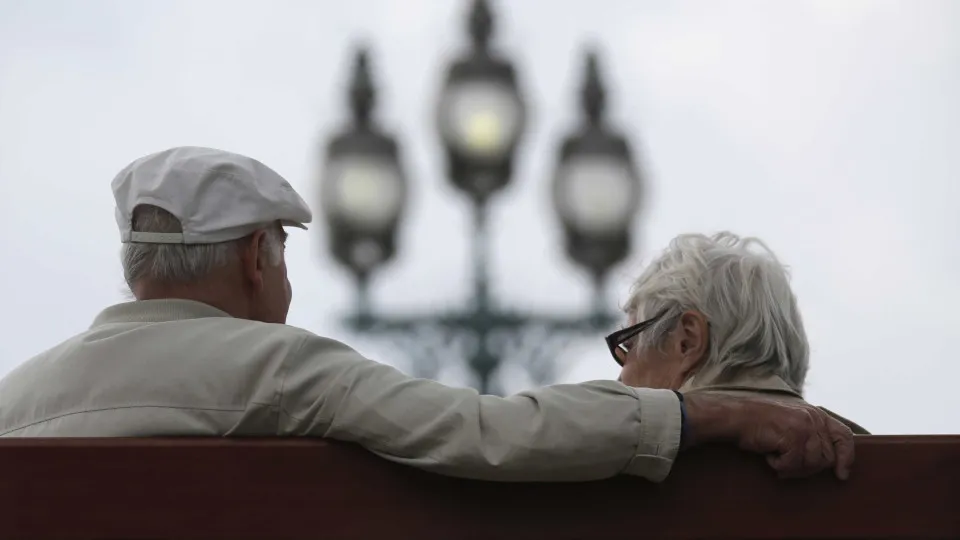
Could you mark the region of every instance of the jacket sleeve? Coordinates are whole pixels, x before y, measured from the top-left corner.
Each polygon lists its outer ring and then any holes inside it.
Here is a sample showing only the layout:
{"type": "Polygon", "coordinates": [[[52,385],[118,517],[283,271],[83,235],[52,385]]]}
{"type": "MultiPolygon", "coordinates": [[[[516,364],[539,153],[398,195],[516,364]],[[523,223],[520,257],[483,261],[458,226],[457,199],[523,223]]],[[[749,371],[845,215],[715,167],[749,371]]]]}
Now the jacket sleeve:
{"type": "Polygon", "coordinates": [[[497,481],[576,481],[602,479],[624,472],[658,482],[666,478],[678,450],[680,434],[680,405],[674,393],[668,390],[634,389],[611,380],[545,387],[504,398],[479,394],[473,389],[449,387],[434,381],[409,377],[391,367],[369,360],[337,341],[309,334],[284,364],[281,385],[279,434],[316,436],[354,442],[389,460],[450,476],[497,481]]]}

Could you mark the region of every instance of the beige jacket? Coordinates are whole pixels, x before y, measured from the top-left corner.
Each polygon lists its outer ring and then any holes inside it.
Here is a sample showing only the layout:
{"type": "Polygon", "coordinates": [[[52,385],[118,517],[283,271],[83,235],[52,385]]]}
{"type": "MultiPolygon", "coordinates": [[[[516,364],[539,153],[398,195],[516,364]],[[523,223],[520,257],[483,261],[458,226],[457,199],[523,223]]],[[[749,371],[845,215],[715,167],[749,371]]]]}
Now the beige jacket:
{"type": "MultiPolygon", "coordinates": [[[[801,394],[794,390],[780,377],[774,375],[763,377],[741,376],[723,383],[709,383],[698,385],[692,381],[680,389],[684,393],[705,391],[713,393],[720,393],[748,397],[764,396],[787,402],[806,402],[801,394]]],[[[867,430],[855,423],[823,407],[817,407],[823,411],[844,424],[856,435],[870,435],[867,430]]]]}
{"type": "Polygon", "coordinates": [[[103,310],[89,330],[29,360],[0,380],[0,437],[239,436],[315,436],[356,442],[389,460],[452,476],[503,481],[565,481],[599,479],[625,473],[661,482],[668,474],[679,447],[680,411],[678,399],[668,390],[634,389],[610,380],[545,387],[506,398],[479,395],[475,390],[449,387],[434,381],[410,378],[393,368],[365,358],[343,344],[295,327],[236,319],[208,305],[184,300],[156,300],[119,304],[103,310]]]}

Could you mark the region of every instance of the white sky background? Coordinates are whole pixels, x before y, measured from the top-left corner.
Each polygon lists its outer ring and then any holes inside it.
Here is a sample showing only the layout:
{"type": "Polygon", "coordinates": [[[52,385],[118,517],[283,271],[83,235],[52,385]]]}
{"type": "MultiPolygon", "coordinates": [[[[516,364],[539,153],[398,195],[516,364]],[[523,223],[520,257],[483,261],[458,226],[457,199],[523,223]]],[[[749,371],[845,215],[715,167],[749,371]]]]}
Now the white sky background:
{"type": "MultiPolygon", "coordinates": [[[[611,303],[621,300],[643,261],[679,233],[727,230],[763,238],[791,268],[814,353],[806,396],[880,433],[960,432],[957,346],[960,297],[960,187],[960,2],[921,0],[725,1],[501,0],[497,3],[497,43],[516,61],[532,115],[513,186],[494,208],[494,276],[497,296],[509,305],[555,311],[578,309],[589,301],[585,279],[563,257],[547,193],[559,136],[575,122],[584,43],[599,43],[603,73],[611,87],[611,117],[630,134],[647,167],[648,197],[637,231],[640,255],[619,269],[611,303]]],[[[469,278],[466,204],[447,186],[432,117],[443,67],[464,38],[464,2],[442,0],[262,1],[94,1],[0,0],[0,218],[4,232],[0,373],[87,327],[99,309],[124,299],[109,181],[121,167],[144,154],[179,145],[212,146],[252,155],[281,172],[313,205],[319,144],[345,117],[345,88],[353,44],[363,37],[373,46],[372,63],[380,93],[379,119],[400,138],[414,193],[397,263],[378,280],[374,295],[384,309],[424,308],[466,297],[469,278]]],[[[380,361],[404,367],[402,351],[345,333],[335,318],[351,306],[351,282],[327,257],[320,227],[290,236],[288,259],[295,294],[289,323],[345,340],[380,361]]],[[[570,349],[575,364],[563,381],[616,377],[616,369],[599,337],[570,349]]],[[[453,369],[446,380],[462,380],[453,369]]]]}

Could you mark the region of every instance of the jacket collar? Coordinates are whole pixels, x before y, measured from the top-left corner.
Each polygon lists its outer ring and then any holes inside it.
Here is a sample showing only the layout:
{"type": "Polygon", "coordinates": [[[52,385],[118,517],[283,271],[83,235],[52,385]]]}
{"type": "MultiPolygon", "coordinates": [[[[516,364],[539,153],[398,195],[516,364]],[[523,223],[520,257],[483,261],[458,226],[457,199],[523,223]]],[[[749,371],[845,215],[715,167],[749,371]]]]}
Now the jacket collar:
{"type": "Polygon", "coordinates": [[[744,391],[786,395],[802,399],[802,394],[792,388],[780,377],[776,375],[770,375],[757,377],[746,374],[742,374],[730,380],[726,380],[721,383],[714,382],[716,378],[716,373],[708,372],[696,376],[689,380],[679,390],[683,392],[695,390],[700,391],[744,391]]]}
{"type": "Polygon", "coordinates": [[[147,323],[215,317],[232,317],[218,308],[197,301],[178,299],[159,299],[155,300],[134,301],[113,305],[103,310],[95,319],[91,328],[116,323],[147,323]]]}
{"type": "MultiPolygon", "coordinates": [[[[720,383],[711,382],[716,380],[716,372],[707,372],[690,380],[680,388],[680,392],[701,391],[738,392],[785,397],[798,400],[804,400],[802,394],[791,388],[781,377],[774,375],[756,377],[748,375],[741,375],[731,380],[720,383]]],[[[868,431],[861,426],[823,407],[818,407],[823,411],[850,428],[853,433],[859,435],[870,435],[868,431]]]]}

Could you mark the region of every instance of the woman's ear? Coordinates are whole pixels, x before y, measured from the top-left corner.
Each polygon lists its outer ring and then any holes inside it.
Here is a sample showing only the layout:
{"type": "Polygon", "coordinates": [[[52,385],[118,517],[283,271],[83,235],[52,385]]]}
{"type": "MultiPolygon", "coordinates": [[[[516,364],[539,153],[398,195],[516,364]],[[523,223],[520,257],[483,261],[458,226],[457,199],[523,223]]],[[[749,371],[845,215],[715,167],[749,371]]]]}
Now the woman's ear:
{"type": "Polygon", "coordinates": [[[615,347],[614,353],[619,360],[620,365],[623,366],[626,362],[627,354],[621,347],[615,347]]]}
{"type": "Polygon", "coordinates": [[[698,311],[691,310],[682,313],[678,324],[679,340],[679,351],[681,359],[681,369],[686,379],[698,371],[707,358],[709,351],[710,328],[706,317],[698,311]]]}

